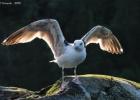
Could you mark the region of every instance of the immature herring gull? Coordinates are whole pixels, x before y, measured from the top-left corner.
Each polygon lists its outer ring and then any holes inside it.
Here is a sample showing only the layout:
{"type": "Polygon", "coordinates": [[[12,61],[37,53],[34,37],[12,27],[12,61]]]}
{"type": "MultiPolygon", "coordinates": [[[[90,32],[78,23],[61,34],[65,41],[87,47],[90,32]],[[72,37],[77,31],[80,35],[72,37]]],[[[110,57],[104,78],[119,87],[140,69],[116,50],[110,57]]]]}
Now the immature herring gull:
{"type": "Polygon", "coordinates": [[[74,43],[68,43],[65,39],[62,32],[58,22],[56,20],[52,19],[42,19],[44,20],[40,20],[33,22],[26,26],[20,29],[13,33],[1,43],[4,45],[14,45],[14,44],[30,42],[36,38],[43,39],[49,46],[54,56],[54,59],[56,59],[50,62],[54,62],[58,64],[58,66],[62,68],[62,79],[64,82],[64,68],[74,68],[74,73],[77,79],[76,70],[77,66],[81,63],[86,59],[86,46],[91,43],[98,44],[103,51],[106,51],[113,54],[121,54],[123,51],[122,47],[118,40],[108,28],[99,25],[94,27],[88,32],[80,39],[74,41],[74,43]]]}

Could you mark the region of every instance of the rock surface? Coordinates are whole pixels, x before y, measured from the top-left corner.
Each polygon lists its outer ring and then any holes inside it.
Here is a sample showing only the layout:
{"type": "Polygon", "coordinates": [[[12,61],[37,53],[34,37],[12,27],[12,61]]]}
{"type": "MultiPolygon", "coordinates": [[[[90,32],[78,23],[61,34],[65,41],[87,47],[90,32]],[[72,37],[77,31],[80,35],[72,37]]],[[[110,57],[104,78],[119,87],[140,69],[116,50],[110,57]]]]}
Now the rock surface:
{"type": "Polygon", "coordinates": [[[61,87],[61,80],[58,80],[50,89],[46,88],[43,89],[37,92],[29,91],[29,90],[16,87],[6,87],[0,86],[0,100],[140,100],[140,84],[135,82],[124,79],[111,76],[103,75],[80,75],[79,77],[80,83],[77,83],[73,76],[68,76],[65,78],[65,82],[63,84],[63,89],[59,87],[61,87]]]}

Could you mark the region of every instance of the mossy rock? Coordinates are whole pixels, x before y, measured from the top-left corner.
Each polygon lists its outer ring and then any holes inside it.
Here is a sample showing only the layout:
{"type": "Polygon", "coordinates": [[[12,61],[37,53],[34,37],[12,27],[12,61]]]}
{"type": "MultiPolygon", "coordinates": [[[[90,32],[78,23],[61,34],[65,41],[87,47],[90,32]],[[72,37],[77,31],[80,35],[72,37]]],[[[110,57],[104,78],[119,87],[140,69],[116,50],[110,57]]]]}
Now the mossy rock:
{"type": "Polygon", "coordinates": [[[113,77],[114,76],[100,75],[96,75],[89,74],[85,75],[79,75],[80,84],[77,84],[74,79],[74,76],[69,76],[65,77],[65,83],[62,84],[64,85],[63,89],[60,88],[62,83],[61,80],[61,79],[57,81],[52,86],[50,89],[46,88],[43,89],[37,92],[35,92],[20,88],[16,87],[5,87],[1,86],[0,89],[0,100],[42,100],[140,100],[140,84],[132,81],[121,78],[113,77]]]}

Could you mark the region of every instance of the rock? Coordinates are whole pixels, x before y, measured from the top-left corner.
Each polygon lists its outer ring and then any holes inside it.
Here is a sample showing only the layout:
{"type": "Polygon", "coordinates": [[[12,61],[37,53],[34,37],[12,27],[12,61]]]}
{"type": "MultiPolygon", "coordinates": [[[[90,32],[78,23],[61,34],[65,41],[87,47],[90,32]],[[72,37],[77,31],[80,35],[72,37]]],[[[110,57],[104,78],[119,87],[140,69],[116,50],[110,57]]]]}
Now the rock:
{"type": "Polygon", "coordinates": [[[80,82],[78,84],[77,82],[74,78],[74,76],[69,76],[65,77],[65,81],[63,84],[63,89],[59,87],[61,87],[61,80],[58,80],[50,89],[46,88],[43,89],[37,92],[35,92],[20,88],[16,87],[5,87],[1,86],[0,89],[0,100],[140,100],[140,84],[132,81],[121,78],[113,77],[114,76],[100,75],[92,75],[88,74],[90,75],[80,75],[79,78],[80,82]]]}
{"type": "Polygon", "coordinates": [[[41,96],[35,94],[35,93],[26,89],[24,89],[16,87],[8,87],[0,86],[0,100],[24,100],[32,99],[35,98],[33,99],[38,98],[41,96]]]}

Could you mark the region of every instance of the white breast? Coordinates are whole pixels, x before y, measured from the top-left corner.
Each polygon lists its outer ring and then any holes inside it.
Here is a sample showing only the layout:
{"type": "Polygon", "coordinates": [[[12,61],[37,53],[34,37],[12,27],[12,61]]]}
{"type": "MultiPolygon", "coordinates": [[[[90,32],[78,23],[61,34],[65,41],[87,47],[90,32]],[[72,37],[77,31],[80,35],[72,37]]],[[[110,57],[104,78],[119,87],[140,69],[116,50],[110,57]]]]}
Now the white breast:
{"type": "Polygon", "coordinates": [[[65,53],[58,57],[55,57],[56,61],[57,59],[57,65],[58,63],[59,67],[70,68],[72,68],[78,65],[84,61],[86,57],[86,49],[85,48],[81,51],[80,52],[75,50],[73,47],[74,46],[67,46],[65,52],[65,53]]]}

